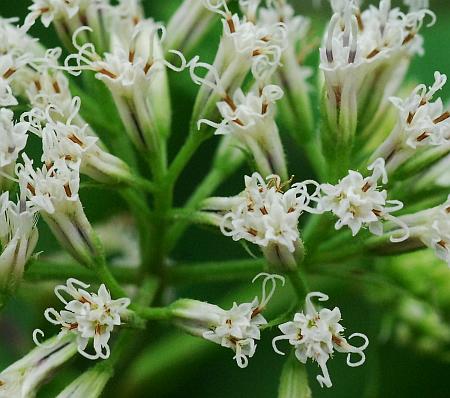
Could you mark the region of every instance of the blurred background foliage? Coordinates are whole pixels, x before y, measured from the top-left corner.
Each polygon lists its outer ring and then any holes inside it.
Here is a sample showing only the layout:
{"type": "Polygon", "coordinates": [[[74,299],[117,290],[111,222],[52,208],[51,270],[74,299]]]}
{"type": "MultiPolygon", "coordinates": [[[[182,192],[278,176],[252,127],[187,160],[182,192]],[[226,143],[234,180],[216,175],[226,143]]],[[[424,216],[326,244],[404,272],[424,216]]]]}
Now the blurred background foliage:
{"type": "MultiPolygon", "coordinates": [[[[315,364],[307,364],[313,396],[344,398],[408,397],[447,398],[449,393],[447,376],[450,372],[449,344],[446,324],[441,324],[432,311],[434,305],[439,306],[444,320],[450,320],[450,272],[429,253],[414,253],[392,259],[382,259],[371,265],[392,282],[392,291],[372,281],[342,278],[337,269],[334,278],[320,276],[320,270],[310,272],[310,283],[314,289],[324,289],[331,297],[330,305],[340,305],[349,334],[355,331],[367,334],[371,340],[365,365],[359,368],[345,367],[345,356],[338,356],[329,364],[334,388],[322,391],[315,379],[318,370],[315,364]],[[441,296],[433,294],[438,285],[441,296]]],[[[167,325],[154,325],[137,337],[128,357],[121,363],[105,392],[104,397],[155,397],[166,398],[185,397],[244,398],[248,397],[273,398],[277,396],[278,380],[284,359],[272,353],[270,330],[263,339],[255,356],[247,369],[239,369],[231,358],[230,351],[198,339],[185,337],[167,325]]],[[[51,291],[56,282],[47,282],[47,289],[38,289],[31,283],[26,283],[0,316],[0,365],[2,369],[32,348],[31,334],[34,328],[43,327],[43,309],[53,303],[51,291]]],[[[442,0],[431,0],[431,7],[438,16],[437,25],[424,29],[426,55],[414,60],[408,78],[411,83],[421,82],[432,84],[434,70],[450,74],[450,3],[442,0]]],[[[217,231],[191,228],[173,253],[173,260],[182,262],[223,260],[248,256],[240,245],[222,237],[217,231]]],[[[171,87],[173,103],[173,130],[170,148],[172,157],[182,143],[186,134],[193,101],[197,89],[186,72],[178,75],[171,74],[171,87]]],[[[86,188],[80,194],[91,222],[99,222],[114,214],[126,212],[124,204],[115,192],[86,188]]],[[[217,140],[212,139],[203,146],[184,173],[177,189],[176,202],[181,204],[208,170],[217,140]]],[[[239,296],[227,297],[227,293],[239,287],[238,283],[222,284],[206,284],[182,287],[176,294],[229,305],[239,296]]],[[[86,359],[76,358],[37,396],[52,397],[90,364],[86,359]]],[[[312,16],[314,33],[320,36],[330,12],[326,4],[319,10],[311,9],[311,0],[291,0],[302,14],[312,16]]],[[[291,170],[299,179],[312,177],[302,155],[291,142],[288,133],[284,135],[291,170]]],[[[152,1],[143,0],[147,14],[157,20],[167,21],[181,0],[152,1]]],[[[24,18],[29,0],[0,1],[0,16],[24,18]]],[[[218,22],[197,50],[204,59],[212,62],[221,27],[218,22]]],[[[45,30],[39,22],[31,31],[48,47],[60,45],[53,29],[45,30]]],[[[42,223],[39,249],[48,253],[57,250],[52,236],[42,223]]],[[[235,194],[242,188],[242,169],[220,190],[220,194],[235,194]]],[[[251,299],[257,291],[242,283],[242,299],[251,299]]],[[[110,116],[101,99],[102,92],[92,93],[98,100],[98,111],[110,116]]],[[[273,305],[289,306],[289,291],[273,305]]],[[[317,50],[307,60],[311,66],[317,65],[317,50]]],[[[441,95],[447,100],[450,93],[448,85],[441,95]]]]}

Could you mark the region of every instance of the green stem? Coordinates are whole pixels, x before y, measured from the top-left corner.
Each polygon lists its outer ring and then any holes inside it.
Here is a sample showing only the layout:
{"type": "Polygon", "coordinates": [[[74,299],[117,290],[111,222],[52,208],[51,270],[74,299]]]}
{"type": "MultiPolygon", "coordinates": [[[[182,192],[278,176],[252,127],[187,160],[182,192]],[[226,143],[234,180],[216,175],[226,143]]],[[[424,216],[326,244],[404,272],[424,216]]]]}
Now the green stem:
{"type": "Polygon", "coordinates": [[[134,309],[137,314],[142,318],[153,321],[158,320],[168,320],[172,318],[173,314],[171,309],[167,307],[143,307],[135,306],[134,309]]]}
{"type": "Polygon", "coordinates": [[[128,296],[111,272],[110,270],[104,261],[99,263],[94,265],[93,266],[94,271],[100,280],[106,285],[107,289],[111,292],[113,297],[118,298],[122,298],[128,296]]]}
{"type": "Polygon", "coordinates": [[[187,283],[218,282],[236,280],[244,280],[252,277],[256,274],[264,271],[266,263],[265,259],[250,259],[246,260],[239,260],[223,262],[215,262],[195,263],[182,265],[178,265],[167,270],[167,275],[168,281],[174,284],[187,283]]]}
{"type": "Polygon", "coordinates": [[[303,275],[299,272],[298,271],[294,271],[288,274],[287,274],[290,281],[292,285],[294,291],[297,296],[299,303],[302,303],[305,299],[306,296],[309,292],[310,291],[306,280],[303,275]]]}
{"type": "MultiPolygon", "coordinates": [[[[73,264],[53,262],[49,262],[41,260],[32,261],[23,278],[28,282],[55,280],[63,280],[71,277],[89,282],[93,282],[97,280],[95,273],[85,267],[77,264],[73,264]]],[[[123,267],[115,266],[110,269],[113,276],[118,280],[124,283],[136,283],[138,273],[136,269],[129,267],[123,267]]]]}
{"type": "MultiPolygon", "coordinates": [[[[228,175],[230,173],[218,168],[213,168],[200,184],[188,200],[184,208],[186,210],[194,210],[201,201],[213,193],[228,175]]],[[[175,246],[180,238],[189,226],[191,222],[188,220],[182,220],[172,227],[169,234],[169,240],[168,244],[169,250],[172,250],[175,246]]]]}
{"type": "Polygon", "coordinates": [[[186,141],[180,150],[171,164],[168,171],[166,178],[167,183],[173,186],[176,182],[181,173],[184,169],[202,143],[210,137],[210,134],[201,133],[197,132],[191,132],[188,136],[186,141]]]}

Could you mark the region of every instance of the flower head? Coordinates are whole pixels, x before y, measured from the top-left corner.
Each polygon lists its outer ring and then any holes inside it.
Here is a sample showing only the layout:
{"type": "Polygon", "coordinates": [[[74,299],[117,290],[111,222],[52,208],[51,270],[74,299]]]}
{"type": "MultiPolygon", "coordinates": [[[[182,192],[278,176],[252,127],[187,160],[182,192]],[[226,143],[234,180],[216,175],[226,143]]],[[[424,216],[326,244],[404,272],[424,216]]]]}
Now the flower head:
{"type": "Polygon", "coordinates": [[[266,182],[259,173],[254,173],[251,177],[245,176],[245,189],[239,196],[228,198],[211,198],[204,201],[203,209],[215,211],[222,215],[220,223],[220,227],[223,234],[231,237],[236,241],[243,239],[260,246],[269,261],[274,265],[283,265],[289,268],[296,267],[295,253],[299,248],[302,253],[302,246],[298,229],[298,219],[304,211],[317,212],[312,206],[318,199],[318,184],[313,181],[309,181],[293,184],[291,188],[284,191],[284,187],[279,176],[273,175],[268,177],[266,182]],[[308,192],[308,185],[314,186],[315,190],[312,194],[308,192]]]}
{"type": "Polygon", "coordinates": [[[216,128],[216,134],[233,135],[252,155],[257,165],[259,171],[264,175],[276,174],[280,175],[283,179],[287,179],[287,169],[283,147],[279,135],[278,128],[274,119],[274,103],[281,98],[283,94],[281,88],[275,85],[266,85],[258,94],[251,92],[245,95],[240,88],[234,93],[233,97],[217,103],[217,107],[223,119],[220,125],[207,120],[200,120],[198,124],[204,123],[216,128]]]}
{"type": "Polygon", "coordinates": [[[263,277],[263,292],[261,298],[256,297],[252,302],[239,304],[235,303],[229,310],[225,310],[215,305],[194,300],[181,300],[173,305],[173,311],[177,324],[191,333],[206,339],[227,348],[232,349],[235,353],[234,357],[239,367],[244,368],[248,365],[248,358],[252,358],[256,350],[256,340],[260,340],[260,327],[267,322],[261,313],[265,308],[275,292],[277,280],[284,282],[284,278],[278,275],[263,274],[254,277],[253,282],[260,277],[263,277]],[[267,283],[273,284],[268,292],[267,283]]]}
{"type": "MultiPolygon", "coordinates": [[[[59,312],[52,308],[47,309],[44,314],[46,319],[52,324],[61,326],[61,331],[57,338],[61,338],[67,334],[75,334],[79,353],[89,359],[107,359],[110,354],[110,349],[108,343],[111,333],[115,326],[119,326],[123,323],[121,319],[130,303],[130,298],[111,299],[111,295],[103,284],[99,288],[98,293],[90,293],[85,290],[90,286],[73,278],[69,278],[66,284],[55,287],[55,294],[65,306],[63,310],[59,312]],[[91,339],[93,339],[94,354],[86,353],[86,349],[91,339]],[[69,301],[64,297],[63,293],[69,296],[69,301]]],[[[36,338],[38,334],[42,335],[44,333],[38,329],[34,331],[33,337],[36,344],[40,345],[36,338]]]]}
{"type": "Polygon", "coordinates": [[[322,195],[318,207],[321,211],[330,211],[339,218],[335,225],[336,229],[340,229],[344,226],[348,226],[351,230],[354,236],[364,227],[368,227],[369,231],[377,235],[382,235],[383,231],[383,227],[382,220],[387,220],[395,222],[403,229],[403,234],[399,237],[390,236],[393,242],[403,241],[408,238],[408,230],[406,226],[390,214],[403,208],[403,204],[399,201],[395,200],[387,200],[387,191],[379,188],[378,184],[379,178],[385,185],[388,181],[384,165],[384,160],[380,158],[367,168],[373,171],[372,175],[368,177],[364,177],[358,172],[350,170],[348,175],[339,181],[337,185],[325,184],[321,184],[322,195]]]}
{"type": "Polygon", "coordinates": [[[277,347],[276,343],[281,340],[288,340],[291,345],[295,347],[295,355],[300,362],[306,363],[309,358],[318,363],[322,370],[323,374],[316,377],[321,386],[331,387],[332,383],[328,371],[326,364],[329,358],[332,357],[334,350],[339,352],[348,353],[347,360],[348,365],[354,367],[362,365],[365,360],[365,355],[363,351],[368,347],[368,340],[365,335],[358,333],[353,334],[348,338],[359,337],[364,339],[364,344],[359,347],[353,346],[341,335],[345,328],[339,323],[341,320],[341,314],[339,308],[335,307],[332,311],[325,308],[318,311],[312,302],[312,298],[316,297],[321,301],[328,301],[328,296],[319,292],[312,292],[307,295],[305,301],[305,308],[304,312],[296,313],[293,320],[278,326],[283,335],[273,338],[273,348],[278,354],[285,355],[277,347]],[[356,362],[351,362],[351,353],[355,353],[360,356],[360,360],[356,362]]]}

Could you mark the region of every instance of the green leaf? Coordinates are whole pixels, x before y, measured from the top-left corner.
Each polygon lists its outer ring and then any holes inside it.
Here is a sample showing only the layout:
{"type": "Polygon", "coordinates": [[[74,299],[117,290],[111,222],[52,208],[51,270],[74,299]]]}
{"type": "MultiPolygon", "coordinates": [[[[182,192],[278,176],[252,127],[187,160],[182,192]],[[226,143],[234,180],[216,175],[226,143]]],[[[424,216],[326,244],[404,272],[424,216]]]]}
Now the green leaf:
{"type": "Polygon", "coordinates": [[[297,360],[293,351],[283,367],[279,387],[278,398],[311,398],[312,394],[308,382],[308,377],[305,366],[297,360]]]}

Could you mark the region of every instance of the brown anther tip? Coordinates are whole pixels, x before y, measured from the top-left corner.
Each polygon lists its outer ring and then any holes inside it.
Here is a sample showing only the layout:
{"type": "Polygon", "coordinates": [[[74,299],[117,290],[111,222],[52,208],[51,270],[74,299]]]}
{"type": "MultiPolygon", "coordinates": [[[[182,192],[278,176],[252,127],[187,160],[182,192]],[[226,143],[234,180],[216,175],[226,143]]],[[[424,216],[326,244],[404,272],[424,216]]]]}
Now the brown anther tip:
{"type": "Polygon", "coordinates": [[[14,152],[15,148],[16,147],[8,147],[8,154],[12,154],[14,152]]]}
{"type": "Polygon", "coordinates": [[[405,38],[402,43],[402,45],[406,45],[407,44],[413,40],[415,36],[415,33],[414,32],[410,32],[405,38]]]}
{"type": "Polygon", "coordinates": [[[368,182],[367,181],[363,187],[362,186],[362,191],[365,192],[366,192],[371,188],[371,184],[368,182]]]}
{"type": "Polygon", "coordinates": [[[374,57],[380,53],[380,50],[376,48],[370,52],[367,56],[367,57],[365,58],[370,59],[374,57]]]}
{"type": "Polygon", "coordinates": [[[418,136],[416,140],[419,142],[421,142],[430,136],[430,133],[426,132],[424,132],[419,136],[418,136]]]}
{"type": "Polygon", "coordinates": [[[147,74],[148,72],[151,68],[153,64],[154,63],[146,63],[145,67],[144,68],[144,74],[147,74]]]}
{"type": "Polygon", "coordinates": [[[83,141],[80,140],[76,135],[72,133],[72,134],[68,136],[69,140],[70,140],[75,143],[79,145],[79,146],[83,146],[83,141]]]}
{"type": "Polygon", "coordinates": [[[58,94],[61,93],[61,90],[58,82],[56,80],[52,83],[54,84],[52,85],[55,92],[56,93],[58,94]]]}
{"type": "Polygon", "coordinates": [[[35,88],[36,86],[37,91],[41,91],[42,90],[42,86],[39,80],[35,80],[34,82],[35,88]]]}
{"type": "Polygon", "coordinates": [[[364,30],[364,25],[362,20],[361,13],[358,11],[355,16],[356,16],[358,27],[359,30],[362,31],[364,30]]]}
{"type": "Polygon", "coordinates": [[[138,16],[134,16],[132,19],[133,24],[136,25],[140,22],[140,18],[138,16]]]}
{"type": "Polygon", "coordinates": [[[252,56],[254,57],[262,54],[261,50],[260,49],[256,49],[252,52],[252,56]]]}
{"type": "Polygon", "coordinates": [[[235,31],[235,26],[233,20],[231,18],[227,18],[226,22],[227,22],[229,29],[231,33],[235,33],[236,29],[235,31]]]}
{"type": "Polygon", "coordinates": [[[134,62],[135,54],[135,50],[134,52],[133,50],[129,52],[129,54],[128,59],[130,63],[133,63],[134,62]]]}
{"type": "Polygon", "coordinates": [[[262,312],[262,308],[258,307],[256,307],[253,311],[251,315],[251,317],[252,319],[258,315],[262,312]]]}
{"type": "Polygon", "coordinates": [[[416,114],[411,112],[408,114],[407,123],[407,124],[411,124],[412,121],[415,115],[416,114]]]}
{"type": "Polygon", "coordinates": [[[262,206],[264,207],[260,208],[260,210],[263,215],[267,215],[268,213],[267,209],[265,208],[267,207],[262,206]]]}
{"type": "Polygon", "coordinates": [[[27,189],[28,189],[34,197],[36,194],[35,188],[29,183],[27,185],[27,189]]]}
{"type": "Polygon", "coordinates": [[[226,95],[224,99],[224,103],[225,101],[230,107],[234,112],[237,108],[237,107],[232,99],[229,95],[226,95]]]}
{"type": "Polygon", "coordinates": [[[332,340],[335,344],[340,345],[341,345],[342,341],[343,340],[339,337],[334,335],[332,336],[332,340]]]}
{"type": "Polygon", "coordinates": [[[446,120],[446,119],[450,118],[450,112],[447,111],[435,119],[433,121],[434,124],[437,124],[441,122],[446,120]]]}
{"type": "Polygon", "coordinates": [[[232,121],[240,126],[244,126],[244,123],[238,118],[237,118],[232,121]]]}
{"type": "Polygon", "coordinates": [[[380,210],[374,209],[372,211],[377,217],[381,217],[382,213],[380,210]]]}
{"type": "Polygon", "coordinates": [[[73,323],[69,325],[69,330],[73,330],[78,328],[78,324],[77,323],[73,323]]]}
{"type": "Polygon", "coordinates": [[[269,106],[267,103],[263,103],[262,106],[262,114],[266,114],[268,109],[268,105],[269,106]]]}
{"type": "Polygon", "coordinates": [[[446,213],[449,213],[450,215],[450,207],[448,207],[445,209],[446,213]]]}
{"type": "Polygon", "coordinates": [[[253,236],[255,236],[256,238],[257,234],[257,230],[254,229],[254,228],[250,228],[246,231],[253,236]]]}
{"type": "Polygon", "coordinates": [[[445,249],[447,248],[447,244],[444,240],[440,240],[440,241],[436,243],[441,247],[445,249]]]}
{"type": "Polygon", "coordinates": [[[67,197],[72,197],[72,192],[69,185],[67,184],[64,185],[64,190],[66,194],[67,197]]]}
{"type": "Polygon", "coordinates": [[[9,70],[8,68],[4,74],[3,73],[3,78],[6,79],[7,79],[13,75],[16,71],[17,70],[13,68],[9,68],[9,70]]]}
{"type": "Polygon", "coordinates": [[[98,73],[103,74],[113,79],[116,79],[117,77],[118,76],[113,73],[103,68],[99,70],[98,73]]]}

